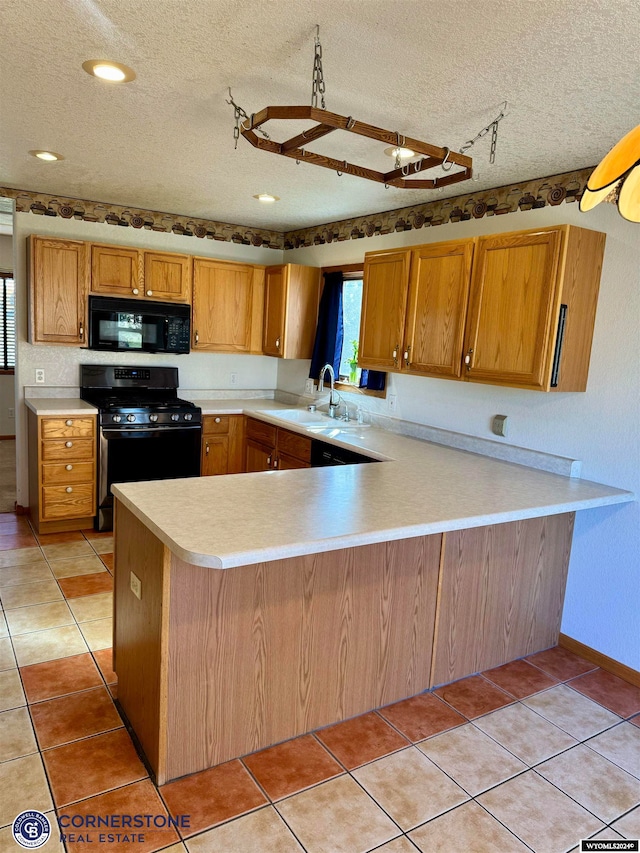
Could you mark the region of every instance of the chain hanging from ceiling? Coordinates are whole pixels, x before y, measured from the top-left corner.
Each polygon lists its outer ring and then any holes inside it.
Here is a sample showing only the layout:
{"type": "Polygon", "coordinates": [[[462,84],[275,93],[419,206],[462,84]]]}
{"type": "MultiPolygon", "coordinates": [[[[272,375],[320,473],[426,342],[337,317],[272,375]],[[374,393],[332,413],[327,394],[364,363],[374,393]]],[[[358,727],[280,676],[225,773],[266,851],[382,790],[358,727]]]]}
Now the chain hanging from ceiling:
{"type": "Polygon", "coordinates": [[[235,148],[241,135],[255,147],[261,150],[295,159],[296,163],[305,162],[331,169],[341,176],[345,173],[380,183],[387,187],[418,189],[441,189],[448,185],[469,179],[472,175],[472,159],[466,153],[476,142],[492,130],[490,161],[494,163],[499,122],[506,116],[506,103],[497,117],[456,152],[447,147],[441,147],[355,120],[352,116],[343,116],[327,111],[325,100],[326,85],[324,80],[319,25],[316,25],[311,100],[311,106],[270,106],[250,115],[234,101],[230,87],[227,102],[233,107],[235,124],[233,132],[235,148]],[[395,147],[395,161],[393,170],[382,172],[309,151],[304,147],[337,130],[342,130],[372,139],[395,147]],[[261,126],[273,119],[298,121],[311,120],[318,124],[280,143],[275,142],[261,126]],[[446,174],[427,179],[417,179],[416,174],[440,165],[446,174]],[[413,162],[402,164],[399,148],[411,149],[413,162]],[[451,171],[454,166],[460,167],[455,173],[451,171]]]}

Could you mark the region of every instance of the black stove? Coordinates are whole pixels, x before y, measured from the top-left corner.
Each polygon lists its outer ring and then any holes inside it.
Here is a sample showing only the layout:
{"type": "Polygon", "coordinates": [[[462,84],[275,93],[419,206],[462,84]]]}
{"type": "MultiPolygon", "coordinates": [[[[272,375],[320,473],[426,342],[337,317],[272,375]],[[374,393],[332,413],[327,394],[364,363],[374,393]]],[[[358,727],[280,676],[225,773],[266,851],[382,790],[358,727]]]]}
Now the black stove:
{"type": "Polygon", "coordinates": [[[98,513],[96,525],[99,530],[109,530],[112,526],[113,500],[111,486],[115,483],[163,480],[199,476],[201,448],[201,408],[177,396],[178,369],[171,367],[124,367],[109,365],[81,365],[80,397],[99,409],[98,452],[98,513]]]}
{"type": "Polygon", "coordinates": [[[100,426],[136,428],[194,426],[201,423],[201,410],[195,404],[177,397],[178,368],[152,367],[145,368],[96,365],[81,365],[81,398],[100,409],[100,426]]]}

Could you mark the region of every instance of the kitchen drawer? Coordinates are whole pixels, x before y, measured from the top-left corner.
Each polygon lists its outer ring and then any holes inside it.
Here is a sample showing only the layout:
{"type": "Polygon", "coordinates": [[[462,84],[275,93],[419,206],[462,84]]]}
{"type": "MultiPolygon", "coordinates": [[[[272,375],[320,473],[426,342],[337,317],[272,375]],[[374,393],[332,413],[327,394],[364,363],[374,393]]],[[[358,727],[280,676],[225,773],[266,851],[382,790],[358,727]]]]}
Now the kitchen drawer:
{"type": "Polygon", "coordinates": [[[303,462],[310,462],[311,456],[311,439],[293,432],[280,428],[278,432],[278,457],[282,454],[295,457],[303,462]]]}
{"type": "Polygon", "coordinates": [[[42,492],[41,516],[44,521],[60,519],[91,516],[95,514],[95,488],[93,483],[84,483],[72,486],[57,486],[43,487],[42,492]],[[66,489],[72,489],[71,493],[66,489]]]}
{"type": "Polygon", "coordinates": [[[78,483],[90,483],[94,482],[95,476],[95,464],[90,460],[89,462],[73,462],[53,464],[47,464],[42,466],[42,483],[45,486],[60,485],[68,485],[78,483]]]}
{"type": "Polygon", "coordinates": [[[219,415],[203,416],[203,434],[225,434],[229,432],[229,416],[219,415]]]}
{"type": "Polygon", "coordinates": [[[78,439],[65,439],[42,441],[41,458],[41,462],[64,460],[66,465],[67,462],[93,461],[96,451],[96,442],[90,438],[82,438],[78,439]]]}
{"type": "Polygon", "coordinates": [[[95,425],[96,419],[92,417],[88,418],[46,418],[41,420],[41,439],[50,439],[70,437],[91,437],[95,435],[95,425]]]}
{"type": "Polygon", "coordinates": [[[246,435],[247,439],[253,439],[264,444],[270,445],[275,447],[277,427],[252,418],[248,418],[246,426],[246,435]]]}

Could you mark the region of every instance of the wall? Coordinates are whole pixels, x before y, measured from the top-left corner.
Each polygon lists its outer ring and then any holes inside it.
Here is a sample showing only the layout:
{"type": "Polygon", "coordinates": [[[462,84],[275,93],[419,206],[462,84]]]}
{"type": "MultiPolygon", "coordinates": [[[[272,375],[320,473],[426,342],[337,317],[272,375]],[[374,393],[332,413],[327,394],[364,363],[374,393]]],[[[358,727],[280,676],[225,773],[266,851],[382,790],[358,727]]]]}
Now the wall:
{"type": "MultiPolygon", "coordinates": [[[[509,443],[582,460],[582,477],[640,493],[640,361],[638,354],[640,319],[640,228],[623,220],[612,205],[603,204],[587,215],[580,214],[576,204],[565,205],[376,237],[287,251],[284,260],[318,266],[360,262],[367,251],[566,223],[608,233],[587,392],[581,394],[549,394],[442,380],[390,374],[389,393],[396,394],[398,418],[492,439],[490,419],[496,413],[509,415],[509,443]]],[[[639,557],[640,551],[640,510],[637,502],[616,507],[580,512],[577,518],[562,625],[562,632],[636,669],[640,669],[640,642],[636,618],[640,609],[639,557]]],[[[310,362],[281,362],[278,374],[278,389],[302,394],[310,362]]],[[[389,415],[388,400],[347,395],[349,400],[371,410],[389,415]]]]}
{"type": "MultiPolygon", "coordinates": [[[[20,213],[15,215],[17,306],[16,428],[17,480],[17,503],[28,506],[25,391],[49,392],[65,396],[78,396],[79,364],[99,363],[132,364],[131,355],[124,353],[101,353],[77,347],[43,345],[32,345],[27,342],[27,272],[26,268],[27,236],[31,234],[134,246],[164,251],[183,252],[222,259],[242,261],[258,264],[281,263],[282,251],[142,230],[20,213]],[[45,369],[45,385],[34,386],[36,367],[45,369]]],[[[135,356],[135,364],[170,364],[179,366],[180,389],[231,389],[230,372],[237,372],[238,382],[233,387],[234,392],[245,389],[274,391],[277,379],[277,360],[269,357],[210,353],[191,353],[187,355],[168,357],[147,354],[135,356]]]]}
{"type": "MultiPolygon", "coordinates": [[[[15,434],[15,418],[9,416],[9,409],[15,409],[15,383],[13,375],[0,375],[0,436],[9,436],[15,434]]],[[[10,234],[0,233],[0,271],[13,271],[13,240],[10,234]]]]}

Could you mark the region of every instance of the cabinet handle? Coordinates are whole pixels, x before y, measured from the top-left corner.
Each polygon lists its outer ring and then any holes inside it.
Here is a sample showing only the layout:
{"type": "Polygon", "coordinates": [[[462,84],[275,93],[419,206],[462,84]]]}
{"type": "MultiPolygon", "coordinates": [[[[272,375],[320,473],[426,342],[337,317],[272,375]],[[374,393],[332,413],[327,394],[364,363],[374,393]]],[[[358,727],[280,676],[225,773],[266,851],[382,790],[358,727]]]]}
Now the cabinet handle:
{"type": "Polygon", "coordinates": [[[67,486],[65,491],[68,493],[72,493],[73,492],[73,488],[71,486],[67,486]]]}
{"type": "Polygon", "coordinates": [[[407,369],[410,365],[410,353],[411,347],[409,344],[406,349],[404,353],[404,357],[407,369]]]}
{"type": "Polygon", "coordinates": [[[65,421],[65,425],[69,427],[73,425],[73,421],[72,419],[68,419],[65,421]]]}
{"type": "Polygon", "coordinates": [[[467,370],[470,370],[472,366],[471,361],[472,363],[472,361],[471,357],[474,351],[473,348],[470,348],[467,353],[464,360],[467,370]]]}
{"type": "Polygon", "coordinates": [[[215,421],[213,422],[217,423],[220,423],[221,421],[220,417],[215,417],[215,421]]]}
{"type": "Polygon", "coordinates": [[[276,469],[278,468],[279,460],[276,458],[273,463],[273,468],[276,469]]]}
{"type": "Polygon", "coordinates": [[[79,326],[79,338],[82,339],[84,338],[84,330],[83,323],[84,322],[80,321],[79,326]]]}
{"type": "Polygon", "coordinates": [[[278,337],[275,342],[275,345],[276,349],[280,350],[281,339],[278,337]]]}
{"type": "Polygon", "coordinates": [[[151,296],[153,295],[153,291],[151,290],[147,290],[146,293],[147,296],[151,296]]]}
{"type": "Polygon", "coordinates": [[[399,346],[399,344],[396,344],[395,348],[393,350],[392,355],[394,362],[394,366],[398,367],[397,366],[397,358],[399,346]]]}
{"type": "Polygon", "coordinates": [[[209,455],[210,445],[209,447],[209,442],[206,442],[205,445],[205,455],[207,456],[209,455]]]}
{"type": "Polygon", "coordinates": [[[69,464],[68,463],[65,467],[66,470],[69,471],[73,470],[73,465],[69,464]]]}
{"type": "Polygon", "coordinates": [[[139,289],[137,288],[133,288],[132,291],[133,295],[138,295],[139,293],[139,289]]]}
{"type": "Polygon", "coordinates": [[[73,446],[73,442],[71,441],[66,441],[65,443],[65,447],[70,448],[73,446]]]}
{"type": "Polygon", "coordinates": [[[197,345],[199,341],[199,335],[197,329],[195,332],[195,344],[197,345]]]}
{"type": "Polygon", "coordinates": [[[272,458],[270,454],[266,459],[266,463],[267,467],[271,467],[272,462],[272,458]]]}

